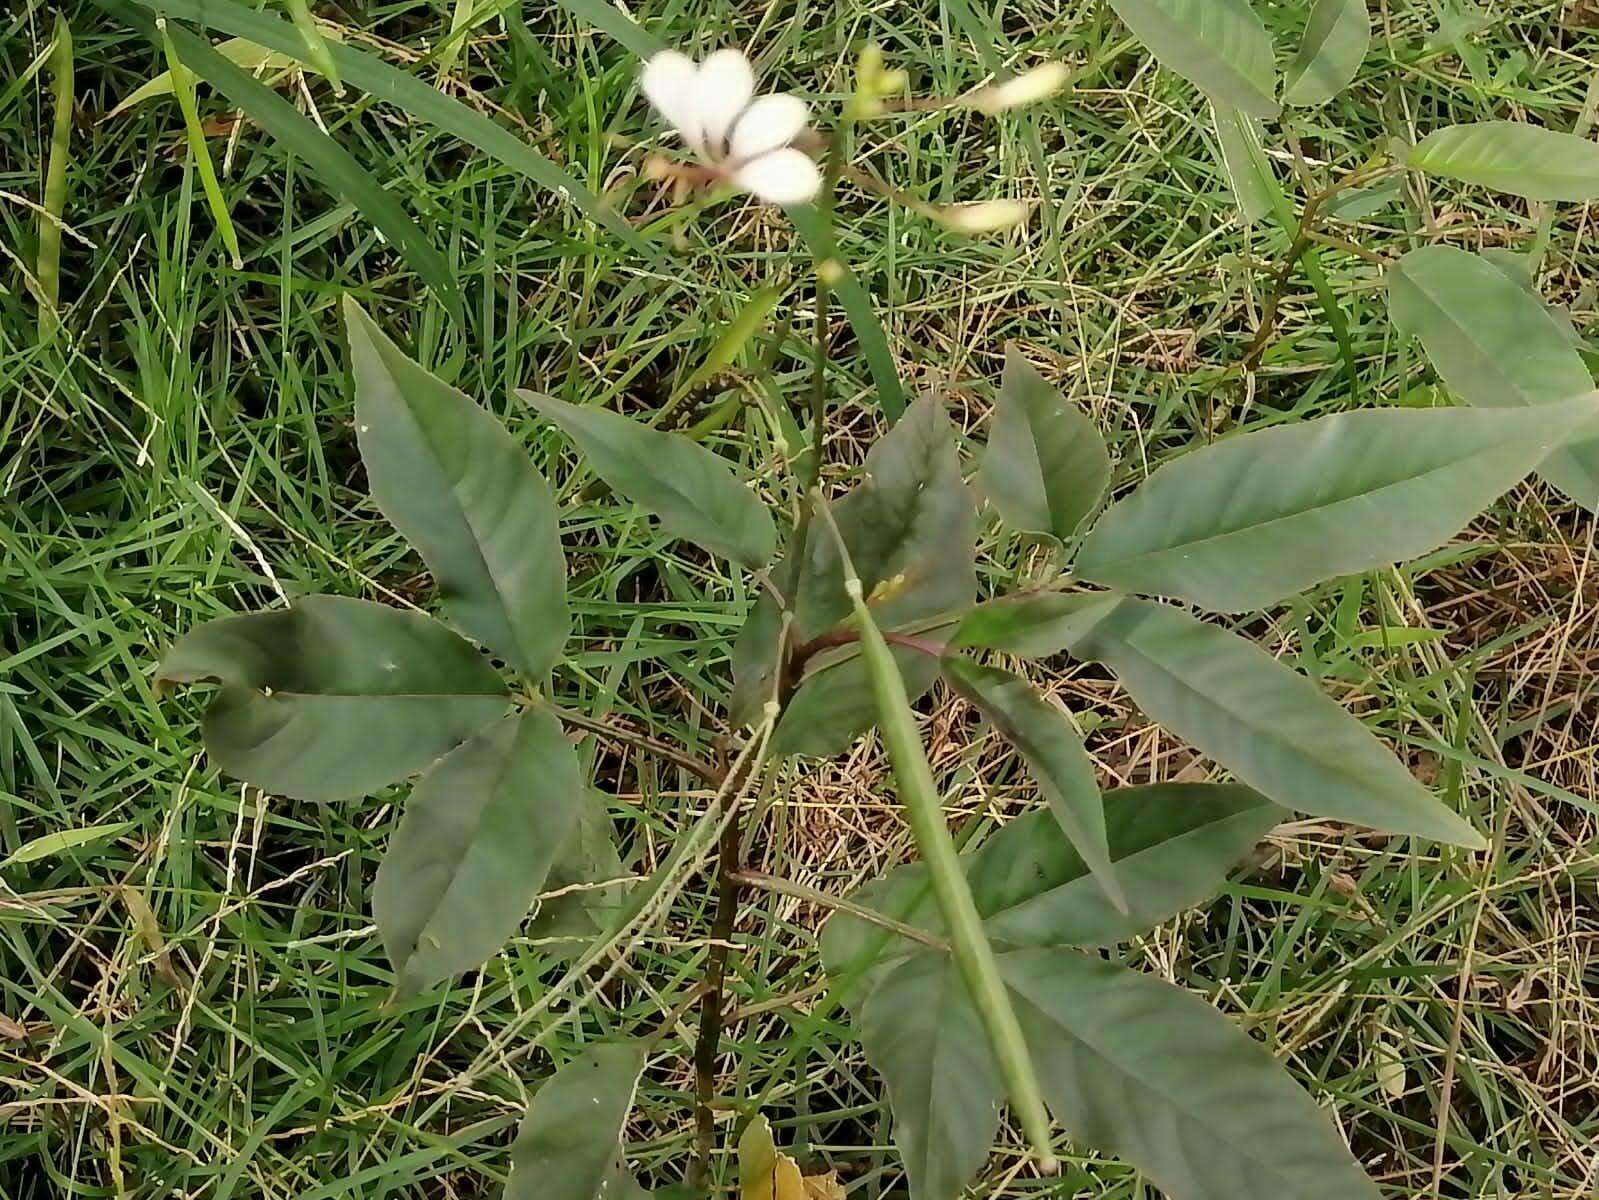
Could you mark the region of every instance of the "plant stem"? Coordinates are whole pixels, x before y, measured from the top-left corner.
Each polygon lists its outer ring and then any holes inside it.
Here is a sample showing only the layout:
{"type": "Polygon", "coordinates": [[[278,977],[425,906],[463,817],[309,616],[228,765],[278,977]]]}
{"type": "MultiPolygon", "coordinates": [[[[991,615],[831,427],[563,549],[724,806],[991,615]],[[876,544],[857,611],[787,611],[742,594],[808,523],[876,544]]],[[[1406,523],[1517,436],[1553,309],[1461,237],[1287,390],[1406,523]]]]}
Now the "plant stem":
{"type": "Polygon", "coordinates": [[[639,733],[552,703],[537,697],[524,697],[525,702],[541,704],[549,708],[562,722],[614,740],[659,757],[694,774],[713,787],[720,787],[726,782],[727,774],[715,765],[696,758],[668,744],[639,733]]]}

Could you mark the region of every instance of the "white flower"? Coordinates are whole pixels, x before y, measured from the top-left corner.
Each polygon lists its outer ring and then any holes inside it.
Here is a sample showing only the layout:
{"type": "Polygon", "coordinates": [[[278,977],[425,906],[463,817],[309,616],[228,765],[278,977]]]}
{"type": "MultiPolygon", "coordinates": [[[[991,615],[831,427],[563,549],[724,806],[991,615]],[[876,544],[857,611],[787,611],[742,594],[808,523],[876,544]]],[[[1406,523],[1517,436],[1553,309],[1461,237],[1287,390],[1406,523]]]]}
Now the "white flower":
{"type": "Polygon", "coordinates": [[[698,64],[685,55],[671,50],[659,52],[646,63],[641,81],[646,97],[701,161],[719,177],[771,204],[788,205],[812,200],[821,186],[820,174],[813,160],[791,145],[807,124],[807,105],[793,95],[778,93],[755,98],[753,70],[743,52],[724,48],[698,64]]]}

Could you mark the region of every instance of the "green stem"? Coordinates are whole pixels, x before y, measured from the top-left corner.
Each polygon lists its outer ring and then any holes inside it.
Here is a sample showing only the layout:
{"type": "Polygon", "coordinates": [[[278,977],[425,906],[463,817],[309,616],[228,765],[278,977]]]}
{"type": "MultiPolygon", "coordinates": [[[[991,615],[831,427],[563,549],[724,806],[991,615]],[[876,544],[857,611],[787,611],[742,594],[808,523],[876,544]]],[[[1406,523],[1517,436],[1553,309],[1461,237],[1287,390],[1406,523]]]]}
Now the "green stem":
{"type": "Polygon", "coordinates": [[[984,1027],[1011,1104],[1043,1173],[1053,1174],[1059,1167],[1050,1145],[1050,1125],[1034,1065],[959,860],[898,667],[864,599],[863,588],[829,509],[817,494],[812,505],[828,525],[837,543],[845,584],[859,629],[861,651],[876,702],[879,722],[899,788],[899,797],[932,882],[935,896],[948,928],[954,958],[984,1027]]]}
{"type": "Polygon", "coordinates": [[[54,111],[50,152],[43,189],[36,272],[41,307],[40,338],[50,336],[59,325],[60,258],[62,235],[62,220],[67,194],[67,162],[70,150],[74,85],[73,41],[69,24],[64,16],[57,13],[51,59],[51,71],[54,111]]]}

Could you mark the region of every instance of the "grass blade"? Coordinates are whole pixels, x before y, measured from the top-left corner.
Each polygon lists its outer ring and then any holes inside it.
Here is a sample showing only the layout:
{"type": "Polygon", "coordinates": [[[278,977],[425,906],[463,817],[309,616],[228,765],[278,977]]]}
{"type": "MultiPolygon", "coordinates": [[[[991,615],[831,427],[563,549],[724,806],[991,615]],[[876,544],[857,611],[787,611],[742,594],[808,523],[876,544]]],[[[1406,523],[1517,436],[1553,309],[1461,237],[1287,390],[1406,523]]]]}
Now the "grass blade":
{"type": "Polygon", "coordinates": [[[327,43],[318,29],[305,0],[286,0],[293,21],[303,37],[310,60],[315,69],[329,80],[336,95],[343,96],[344,87],[336,66],[329,52],[327,43]]]}
{"type": "Polygon", "coordinates": [[[842,306],[853,330],[877,391],[879,405],[890,422],[897,421],[906,408],[905,393],[882,325],[865,290],[856,276],[839,258],[833,230],[819,208],[807,205],[786,209],[790,220],[810,249],[820,271],[829,263],[835,268],[827,282],[842,306]]]}
{"type": "Polygon", "coordinates": [[[423,279],[453,311],[460,312],[461,294],[447,261],[406,214],[400,204],[352,156],[281,97],[214,50],[207,42],[179,26],[168,24],[168,32],[184,64],[208,82],[305,163],[334,192],[351,203],[402,254],[423,279]]]}
{"type": "Polygon", "coordinates": [[[173,89],[183,116],[190,152],[200,176],[204,193],[221,237],[235,269],[241,269],[243,264],[241,249],[225,198],[222,193],[209,152],[198,112],[194,90],[194,76],[183,64],[164,19],[158,19],[157,24],[172,81],[173,89]]]}
{"type": "Polygon", "coordinates": [[[43,210],[40,216],[36,270],[40,305],[40,337],[52,335],[58,323],[62,221],[67,195],[66,165],[70,149],[74,84],[73,42],[70,27],[65,17],[57,14],[50,65],[54,111],[50,149],[43,190],[43,210]]]}
{"type": "MultiPolygon", "coordinates": [[[[378,99],[394,104],[416,119],[450,133],[545,188],[572,202],[582,213],[651,261],[659,261],[663,254],[608,207],[592,191],[512,133],[421,80],[361,50],[341,45],[328,45],[329,55],[344,81],[378,99]]],[[[303,38],[292,24],[270,14],[251,10],[227,0],[131,0],[143,8],[249,40],[313,66],[303,38]]],[[[95,0],[112,12],[126,12],[119,0],[95,0]]]]}

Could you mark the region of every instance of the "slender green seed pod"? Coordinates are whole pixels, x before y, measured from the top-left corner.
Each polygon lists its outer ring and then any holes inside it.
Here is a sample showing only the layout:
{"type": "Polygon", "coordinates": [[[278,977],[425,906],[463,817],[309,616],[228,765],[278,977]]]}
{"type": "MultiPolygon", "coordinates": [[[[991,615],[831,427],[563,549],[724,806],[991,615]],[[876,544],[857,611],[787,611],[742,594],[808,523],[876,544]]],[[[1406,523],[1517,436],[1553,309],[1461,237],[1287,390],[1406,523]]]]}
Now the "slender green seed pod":
{"type": "Polygon", "coordinates": [[[1040,1169],[1052,1175],[1059,1167],[1050,1147],[1050,1125],[1032,1060],[946,824],[940,800],[899,669],[864,600],[863,589],[829,510],[817,495],[812,498],[838,544],[845,582],[857,622],[862,660],[869,676],[876,703],[879,723],[898,784],[900,799],[933,884],[934,894],[949,930],[951,949],[982,1022],[1014,1112],[1031,1146],[1040,1169]]]}

